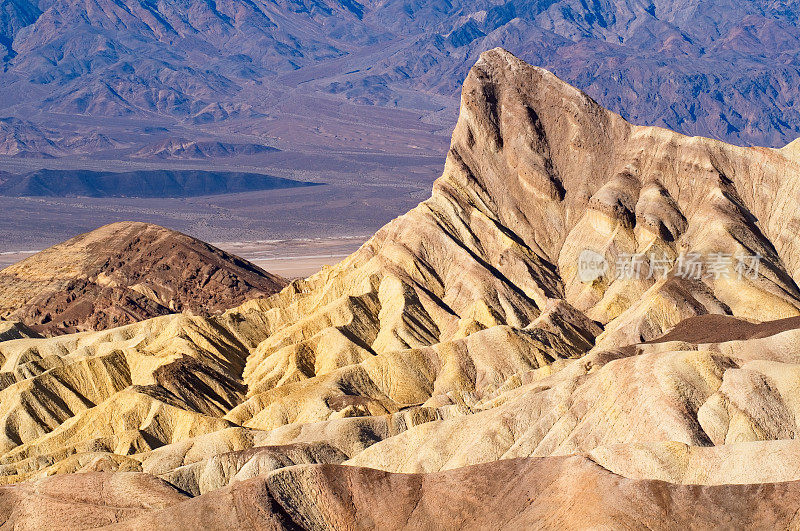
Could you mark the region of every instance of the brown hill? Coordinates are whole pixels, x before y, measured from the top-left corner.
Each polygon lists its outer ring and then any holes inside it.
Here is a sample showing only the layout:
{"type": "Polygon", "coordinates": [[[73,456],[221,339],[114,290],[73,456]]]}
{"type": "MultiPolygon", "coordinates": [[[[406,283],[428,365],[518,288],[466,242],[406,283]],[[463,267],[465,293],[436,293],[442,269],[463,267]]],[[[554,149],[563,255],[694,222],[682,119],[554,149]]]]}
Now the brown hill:
{"type": "Polygon", "coordinates": [[[656,128],[634,126],[552,75],[497,49],[483,54],[464,83],[460,117],[444,169],[429,199],[383,228],[351,257],[277,293],[213,316],[167,315],[107,331],[0,342],[0,478],[9,484],[4,509],[18,525],[40,525],[30,514],[31,492],[49,492],[50,486],[81,492],[85,480],[104,485],[137,477],[138,493],[153,492],[157,513],[132,503],[110,521],[107,512],[118,504],[93,497],[93,509],[71,496],[63,503],[89,526],[113,521],[139,528],[179,525],[333,528],[530,527],[670,527],[791,526],[800,506],[796,481],[800,481],[799,288],[800,166],[795,151],[737,147],[656,128]],[[100,471],[118,474],[42,479],[49,475],[100,471]],[[698,275],[684,270],[694,252],[704,268],[698,275]],[[641,272],[628,276],[625,260],[638,256],[641,272]],[[743,272],[736,259],[750,256],[759,264],[743,272]],[[193,500],[176,499],[170,486],[193,500]]]}
{"type": "Polygon", "coordinates": [[[54,334],[74,331],[101,330],[175,312],[188,311],[200,314],[211,314],[238,305],[248,299],[270,295],[284,286],[286,281],[248,262],[186,235],[157,226],[143,223],[123,222],[105,226],[52,247],[0,271],[0,318],[18,320],[43,333],[54,334]]]}
{"type": "Polygon", "coordinates": [[[23,529],[88,528],[112,524],[111,529],[236,529],[247,528],[327,530],[332,529],[448,529],[616,529],[735,528],[739,529],[790,528],[798,524],[796,509],[800,501],[800,482],[760,485],[687,486],[649,480],[634,480],[617,476],[585,458],[577,456],[533,459],[515,459],[433,474],[394,474],[376,470],[330,465],[308,465],[279,470],[263,477],[246,480],[190,500],[154,477],[137,473],[92,473],[48,478],[20,488],[0,490],[0,511],[6,523],[23,529]]]}

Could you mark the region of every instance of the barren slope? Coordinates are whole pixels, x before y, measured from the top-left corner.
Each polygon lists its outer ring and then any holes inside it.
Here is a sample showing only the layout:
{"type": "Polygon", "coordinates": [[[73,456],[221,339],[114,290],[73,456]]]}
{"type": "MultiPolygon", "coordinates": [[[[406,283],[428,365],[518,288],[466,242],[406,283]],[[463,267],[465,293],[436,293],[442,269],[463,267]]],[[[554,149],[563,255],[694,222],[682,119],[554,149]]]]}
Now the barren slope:
{"type": "MultiPolygon", "coordinates": [[[[80,152],[116,151],[123,158],[130,150],[131,134],[140,119],[160,119],[172,135],[191,135],[190,141],[221,132],[260,134],[263,118],[289,119],[313,97],[315,110],[332,121],[338,113],[326,109],[349,103],[418,110],[441,121],[442,106],[452,104],[463,77],[482,51],[501,45],[532,63],[552,70],[636,122],[656,124],[744,144],[782,145],[799,135],[797,52],[800,48],[799,10],[795,2],[764,0],[734,3],[722,0],[584,1],[477,0],[450,2],[258,1],[228,0],[191,6],[177,0],[143,4],[139,1],[6,0],[0,13],[1,83],[5,91],[0,110],[23,120],[0,129],[0,152],[15,156],[63,156],[80,152]],[[82,115],[100,135],[88,140],[75,133],[75,122],[65,122],[65,115],[82,115]],[[108,123],[126,123],[126,131],[117,130],[108,123]]],[[[360,124],[351,123],[343,136],[359,134],[360,124]]],[[[343,113],[358,112],[358,106],[348,105],[343,113]]],[[[336,148],[341,149],[347,144],[339,137],[336,148]]],[[[134,139],[139,150],[146,138],[134,139]]]]}
{"type": "Polygon", "coordinates": [[[14,490],[0,491],[0,510],[8,523],[23,529],[45,529],[91,527],[116,522],[112,529],[196,529],[200,528],[237,529],[256,526],[269,529],[487,529],[494,528],[625,529],[640,528],[656,529],[732,527],[739,528],[790,528],[798,523],[795,512],[800,499],[800,483],[706,487],[673,485],[665,482],[620,478],[582,457],[509,460],[442,473],[423,475],[401,475],[366,469],[320,465],[294,467],[238,483],[188,501],[151,476],[133,473],[85,474],[51,478],[14,490]]]}
{"type": "MultiPolygon", "coordinates": [[[[798,509],[800,330],[800,249],[797,238],[800,166],[795,149],[741,148],[659,129],[633,126],[550,74],[497,49],[483,54],[465,81],[459,120],[443,172],[428,200],[386,226],[349,258],[270,297],[252,300],[217,316],[168,315],[106,331],[0,342],[0,474],[10,483],[74,472],[119,471],[92,481],[122,481],[130,471],[155,476],[194,498],[163,510],[117,516],[131,526],[256,525],[321,529],[352,522],[358,527],[522,527],[537,522],[563,527],[720,525],[791,526],[798,509]],[[760,256],[759,267],[742,275],[734,266],[695,278],[682,274],[679,256],[760,256]],[[608,268],[594,280],[578,276],[579,257],[587,250],[606,260],[608,268]],[[620,275],[625,255],[640,254],[644,273],[636,279],[620,275]]],[[[88,481],[84,475],[7,488],[6,510],[25,525],[29,486],[88,481]]],[[[87,513],[102,516],[109,502],[100,500],[87,513]]]]}
{"type": "Polygon", "coordinates": [[[272,294],[284,286],[285,281],[245,261],[183,234],[156,226],[142,223],[123,222],[106,226],[45,250],[19,263],[0,271],[0,318],[19,320],[47,334],[87,330],[100,330],[157,316],[186,310],[206,314],[224,310],[251,298],[272,294]]]}

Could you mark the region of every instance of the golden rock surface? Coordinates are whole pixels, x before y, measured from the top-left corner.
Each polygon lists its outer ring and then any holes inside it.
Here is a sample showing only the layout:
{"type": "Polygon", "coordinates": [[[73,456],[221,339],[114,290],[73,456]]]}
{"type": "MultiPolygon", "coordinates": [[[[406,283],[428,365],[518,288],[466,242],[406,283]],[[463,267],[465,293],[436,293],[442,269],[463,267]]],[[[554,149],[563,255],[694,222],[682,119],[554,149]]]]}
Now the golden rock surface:
{"type": "Polygon", "coordinates": [[[800,157],[795,143],[781,150],[738,147],[626,122],[552,75],[497,48],[483,54],[464,82],[460,115],[442,177],[435,182],[431,198],[381,229],[352,256],[270,297],[249,301],[218,316],[168,315],[104,331],[0,342],[0,478],[10,485],[0,490],[0,511],[21,527],[58,526],[57,520],[34,520],[29,509],[41,498],[68,507],[76,526],[115,522],[124,528],[261,526],[269,528],[522,528],[537,525],[562,527],[797,526],[800,503],[800,288],[800,157]],[[695,279],[680,272],[678,262],[695,252],[708,268],[695,279]],[[580,261],[587,254],[607,264],[597,276],[586,279],[580,261]],[[641,255],[642,274],[627,278],[618,271],[630,255],[641,255]],[[74,492],[102,484],[104,494],[78,507],[74,492]],[[758,267],[740,270],[745,257],[757,257],[758,267]],[[123,506],[114,501],[128,490],[137,493],[123,506]]]}

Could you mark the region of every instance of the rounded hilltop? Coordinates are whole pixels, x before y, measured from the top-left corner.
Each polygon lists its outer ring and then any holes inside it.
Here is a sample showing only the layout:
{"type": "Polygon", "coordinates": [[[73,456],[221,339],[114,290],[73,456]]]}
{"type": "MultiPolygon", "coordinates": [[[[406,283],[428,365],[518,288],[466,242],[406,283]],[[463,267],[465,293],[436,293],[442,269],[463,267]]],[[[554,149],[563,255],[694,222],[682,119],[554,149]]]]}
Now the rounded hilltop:
{"type": "Polygon", "coordinates": [[[249,262],[185,234],[150,223],[123,221],[106,225],[44,250],[0,272],[0,318],[18,320],[45,334],[87,330],[99,330],[131,323],[155,316],[184,311],[205,314],[221,311],[253,298],[271,295],[286,286],[286,280],[269,273],[249,262]]]}

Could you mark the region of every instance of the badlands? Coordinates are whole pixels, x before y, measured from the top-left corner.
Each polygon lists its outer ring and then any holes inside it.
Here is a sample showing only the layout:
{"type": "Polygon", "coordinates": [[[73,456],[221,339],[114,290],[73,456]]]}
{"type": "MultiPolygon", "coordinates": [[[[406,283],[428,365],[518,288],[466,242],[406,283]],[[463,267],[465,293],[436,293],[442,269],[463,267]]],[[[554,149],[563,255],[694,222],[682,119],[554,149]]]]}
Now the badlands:
{"type": "MultiPolygon", "coordinates": [[[[745,148],[629,123],[545,70],[527,65],[500,48],[482,54],[464,82],[459,117],[445,165],[429,199],[384,227],[351,256],[269,297],[252,299],[221,313],[175,313],[103,330],[36,338],[22,312],[19,324],[5,324],[0,352],[0,519],[7,528],[263,529],[782,528],[800,528],[800,237],[800,143],[782,149],[745,148]],[[729,258],[706,270],[685,270],[686,256],[729,258]],[[626,261],[634,256],[641,274],[624,275],[626,261]],[[585,273],[586,253],[604,266],[585,273]],[[744,271],[740,257],[756,258],[744,271]]],[[[191,296],[210,298],[202,284],[191,296]]],[[[4,300],[16,293],[3,285],[4,300]]]]}
{"type": "Polygon", "coordinates": [[[0,271],[0,319],[19,321],[46,335],[89,330],[100,330],[144,320],[151,317],[184,311],[207,314],[230,308],[250,299],[274,294],[288,284],[284,279],[268,273],[248,262],[189,236],[151,224],[128,222],[121,222],[108,225],[45,250],[0,271]]]}

